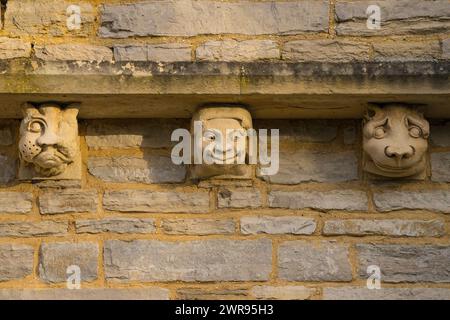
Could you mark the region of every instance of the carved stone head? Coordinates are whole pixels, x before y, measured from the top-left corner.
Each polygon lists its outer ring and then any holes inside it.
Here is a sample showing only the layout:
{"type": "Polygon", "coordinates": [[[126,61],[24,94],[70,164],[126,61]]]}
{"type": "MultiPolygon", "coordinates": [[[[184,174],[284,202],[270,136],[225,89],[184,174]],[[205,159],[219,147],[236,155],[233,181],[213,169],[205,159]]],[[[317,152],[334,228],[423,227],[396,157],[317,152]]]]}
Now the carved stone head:
{"type": "Polygon", "coordinates": [[[69,106],[65,108],[53,103],[45,103],[36,107],[30,104],[25,105],[23,111],[23,118],[20,129],[20,135],[19,148],[21,164],[19,175],[19,179],[80,179],[81,169],[80,151],[77,120],[78,108],[74,106],[69,106]]]}
{"type": "Polygon", "coordinates": [[[250,167],[244,163],[247,156],[247,129],[252,128],[252,119],[250,114],[246,109],[239,107],[205,107],[198,110],[194,115],[192,119],[191,130],[195,140],[199,141],[201,138],[201,143],[194,143],[194,154],[203,154],[202,164],[193,164],[191,174],[193,178],[205,178],[214,177],[223,179],[232,178],[248,178],[250,174],[250,167]]]}
{"type": "Polygon", "coordinates": [[[415,110],[399,104],[391,104],[382,108],[378,107],[370,107],[364,120],[363,135],[363,140],[364,160],[363,167],[364,171],[377,175],[392,178],[403,177],[424,178],[426,174],[426,152],[428,147],[429,125],[428,121],[420,113],[415,110]]]}

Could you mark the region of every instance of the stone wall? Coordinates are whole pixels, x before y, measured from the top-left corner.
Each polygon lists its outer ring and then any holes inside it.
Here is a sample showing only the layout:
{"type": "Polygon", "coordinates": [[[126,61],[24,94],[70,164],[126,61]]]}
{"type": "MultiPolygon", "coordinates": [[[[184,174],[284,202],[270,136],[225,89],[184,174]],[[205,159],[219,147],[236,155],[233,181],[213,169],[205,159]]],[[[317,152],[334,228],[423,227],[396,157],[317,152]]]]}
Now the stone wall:
{"type": "MultiPolygon", "coordinates": [[[[372,180],[362,170],[361,119],[335,120],[253,119],[256,128],[280,128],[280,171],[274,176],[216,183],[208,180],[195,183],[187,178],[187,167],[172,165],[170,134],[175,128],[189,128],[189,119],[131,119],[96,119],[95,109],[89,113],[91,119],[79,118],[83,170],[81,182],[22,182],[17,179],[19,119],[0,119],[0,298],[51,299],[62,298],[149,299],[450,299],[450,123],[448,119],[432,119],[428,165],[426,181],[392,180],[372,180]],[[81,268],[82,290],[66,290],[66,268],[76,264],[81,268]],[[382,272],[382,290],[366,289],[368,265],[379,265],[382,272]]],[[[160,63],[213,61],[238,62],[403,62],[414,61],[447,62],[450,57],[450,6],[448,0],[425,1],[419,0],[377,1],[384,13],[382,30],[367,30],[365,10],[372,1],[311,0],[270,1],[181,1],[80,0],[82,29],[67,31],[66,12],[71,0],[8,0],[0,36],[0,60],[12,61],[13,69],[29,62],[31,69],[41,63],[59,61],[126,63],[151,61],[160,63]]]]}
{"type": "Polygon", "coordinates": [[[187,120],[80,120],[83,169],[81,185],[66,185],[58,183],[22,183],[14,179],[17,150],[18,121],[2,121],[1,127],[0,256],[0,298],[21,297],[44,298],[58,297],[66,286],[66,268],[70,265],[80,265],[83,289],[63,293],[70,297],[169,298],[173,299],[218,298],[222,299],[275,298],[313,299],[358,298],[450,298],[449,244],[450,156],[449,124],[437,121],[431,127],[430,176],[426,181],[373,181],[361,172],[361,129],[359,120],[255,120],[255,127],[281,127],[280,150],[281,166],[278,174],[265,180],[261,178],[215,183],[206,180],[196,184],[186,178],[186,167],[173,165],[170,159],[169,128],[187,126],[187,120]],[[366,289],[366,267],[371,264],[381,265],[383,285],[382,291],[366,289]]]}

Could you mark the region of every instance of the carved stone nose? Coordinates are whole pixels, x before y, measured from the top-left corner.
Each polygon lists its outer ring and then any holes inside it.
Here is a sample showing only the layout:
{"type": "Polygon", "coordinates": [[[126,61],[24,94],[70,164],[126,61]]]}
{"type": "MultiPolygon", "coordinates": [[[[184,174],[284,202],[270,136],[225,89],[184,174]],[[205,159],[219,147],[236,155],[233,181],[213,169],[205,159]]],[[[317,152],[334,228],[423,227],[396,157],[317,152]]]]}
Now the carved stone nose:
{"type": "Polygon", "coordinates": [[[51,146],[58,145],[60,142],[60,138],[55,134],[51,131],[48,131],[37,140],[37,144],[40,146],[51,146]]]}
{"type": "Polygon", "coordinates": [[[413,147],[411,146],[397,146],[399,147],[391,146],[387,146],[385,149],[385,153],[387,157],[391,158],[395,158],[398,160],[407,159],[413,156],[415,151],[413,147]]]}

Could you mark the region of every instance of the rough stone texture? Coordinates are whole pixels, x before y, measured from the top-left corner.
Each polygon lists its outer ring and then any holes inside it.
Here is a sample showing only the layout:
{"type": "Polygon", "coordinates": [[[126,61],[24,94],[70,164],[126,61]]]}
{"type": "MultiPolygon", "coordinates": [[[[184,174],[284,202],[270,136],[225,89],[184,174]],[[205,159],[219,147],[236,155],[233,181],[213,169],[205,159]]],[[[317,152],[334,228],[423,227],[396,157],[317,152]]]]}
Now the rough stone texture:
{"type": "Polygon", "coordinates": [[[222,289],[218,289],[214,290],[199,288],[183,288],[177,290],[178,299],[183,300],[239,300],[248,299],[248,289],[227,289],[229,288],[222,289]]]}
{"type": "Polygon", "coordinates": [[[153,287],[148,287],[146,288],[99,288],[91,289],[83,288],[78,290],[60,289],[0,289],[0,300],[169,300],[169,290],[163,288],[153,287]]]}
{"type": "Polygon", "coordinates": [[[120,191],[109,191],[105,192],[103,200],[103,205],[105,209],[110,211],[131,212],[158,212],[205,213],[209,211],[209,193],[200,191],[192,192],[177,192],[173,191],[169,192],[158,192],[147,190],[122,190],[120,191]]]}
{"type": "Polygon", "coordinates": [[[314,219],[308,218],[288,216],[282,217],[271,217],[267,216],[251,217],[242,217],[240,223],[242,233],[245,234],[312,234],[315,230],[317,225],[314,219]]]}
{"type": "Polygon", "coordinates": [[[304,142],[311,143],[330,142],[334,140],[337,136],[338,127],[337,122],[330,120],[318,120],[314,119],[302,120],[295,119],[283,120],[272,119],[268,120],[256,119],[253,126],[257,129],[279,129],[279,134],[280,144],[287,143],[302,143],[304,142]]]}
{"type": "Polygon", "coordinates": [[[147,219],[125,218],[107,218],[100,220],[77,220],[75,223],[76,233],[83,233],[95,234],[99,233],[108,232],[123,234],[132,233],[142,234],[155,233],[155,224],[154,219],[147,219]]]}
{"type": "Polygon", "coordinates": [[[142,158],[125,156],[117,157],[101,157],[89,158],[88,163],[88,171],[95,177],[107,182],[126,183],[134,182],[150,184],[155,183],[170,183],[183,182],[187,173],[184,165],[174,165],[169,156],[150,156],[142,158]]]}
{"type": "Polygon", "coordinates": [[[22,58],[26,58],[30,57],[31,53],[31,43],[23,41],[19,39],[13,39],[4,37],[0,37],[0,60],[7,59],[22,58]]]}
{"type": "Polygon", "coordinates": [[[443,221],[439,220],[430,220],[426,221],[422,220],[402,220],[398,219],[384,220],[374,220],[352,219],[346,220],[330,220],[326,221],[323,230],[323,234],[328,235],[357,235],[355,236],[372,235],[399,236],[419,237],[428,236],[441,236],[445,234],[445,225],[443,221]]]}
{"type": "Polygon", "coordinates": [[[54,236],[60,236],[67,235],[68,227],[68,221],[36,221],[34,222],[0,222],[0,237],[31,237],[54,236]]]}
{"type": "Polygon", "coordinates": [[[358,211],[366,211],[368,208],[368,200],[365,192],[354,190],[334,190],[321,192],[315,191],[271,191],[269,194],[269,206],[273,208],[278,208],[299,209],[308,208],[320,210],[335,210],[358,211]]]}
{"type": "Polygon", "coordinates": [[[13,139],[10,126],[5,125],[7,126],[4,126],[0,124],[0,146],[8,146],[13,144],[13,139]]]}
{"type": "Polygon", "coordinates": [[[381,9],[381,29],[368,29],[366,24],[367,18],[366,9],[374,2],[367,0],[362,1],[337,1],[335,6],[337,23],[336,32],[340,35],[372,35],[409,34],[422,34],[434,32],[448,32],[450,26],[450,22],[448,18],[450,15],[450,7],[447,0],[426,1],[420,0],[399,0],[393,1],[387,0],[375,2],[381,9]]]}
{"type": "Polygon", "coordinates": [[[197,235],[220,234],[231,234],[235,232],[235,222],[231,219],[167,219],[162,221],[162,227],[165,233],[170,234],[190,234],[197,235]]]}
{"type": "Polygon", "coordinates": [[[344,144],[347,145],[355,144],[357,135],[356,133],[356,129],[355,125],[351,125],[344,127],[343,134],[343,136],[344,144]]]}
{"type": "Polygon", "coordinates": [[[44,281],[50,283],[65,282],[67,279],[67,268],[70,266],[75,265],[80,267],[82,281],[91,281],[97,279],[97,274],[99,249],[96,243],[81,242],[79,243],[59,242],[61,243],[43,243],[41,246],[39,256],[39,277],[44,281]]]}
{"type": "Polygon", "coordinates": [[[262,240],[250,240],[246,241],[218,239],[214,240],[179,242],[167,242],[152,240],[138,240],[129,242],[113,240],[105,242],[104,250],[105,262],[105,272],[106,278],[127,281],[219,281],[260,281],[268,279],[272,268],[271,264],[272,256],[271,241],[266,239],[262,240]]]}
{"type": "Polygon", "coordinates": [[[116,61],[145,61],[168,62],[191,61],[191,46],[187,44],[177,43],[163,43],[161,44],[149,45],[145,46],[121,45],[114,46],[114,57],[116,61]]]}
{"type": "Polygon", "coordinates": [[[443,50],[442,57],[444,59],[450,59],[450,38],[446,39],[445,38],[442,42],[442,52],[443,50]]]}
{"type": "Polygon", "coordinates": [[[339,61],[342,62],[349,62],[357,60],[368,60],[370,47],[368,44],[359,42],[344,40],[330,40],[299,40],[287,42],[282,49],[282,56],[284,60],[303,61],[310,61],[333,62],[339,61]]]}
{"type": "Polygon", "coordinates": [[[441,182],[450,182],[450,152],[445,152],[447,153],[432,153],[431,156],[431,162],[432,174],[431,179],[432,181],[441,182]]]}
{"type": "Polygon", "coordinates": [[[16,35],[39,35],[62,36],[68,33],[72,35],[80,36],[84,37],[93,32],[96,17],[96,9],[86,1],[79,1],[75,4],[81,7],[81,20],[82,24],[80,30],[69,31],[67,27],[67,21],[68,17],[66,13],[67,8],[74,3],[69,0],[21,0],[19,1],[8,1],[7,5],[7,9],[5,13],[5,30],[10,33],[16,35]]]}
{"type": "Polygon", "coordinates": [[[134,119],[131,121],[127,121],[127,125],[124,126],[123,120],[94,120],[88,122],[86,138],[87,145],[91,149],[98,149],[119,148],[123,149],[134,148],[167,148],[172,146],[175,142],[171,142],[171,134],[175,129],[187,127],[187,122],[183,120],[149,119],[134,119]]]}
{"type": "Polygon", "coordinates": [[[354,180],[358,178],[358,162],[355,153],[352,151],[337,152],[333,153],[301,150],[290,152],[284,152],[281,148],[279,162],[279,170],[277,174],[269,176],[263,176],[263,180],[276,184],[298,184],[302,182],[338,182],[354,180]]]}
{"type": "Polygon", "coordinates": [[[450,300],[450,289],[442,288],[382,288],[378,290],[369,290],[365,287],[335,287],[331,288],[323,288],[323,299],[326,300],[450,300]]]}
{"type": "Polygon", "coordinates": [[[41,214],[51,214],[74,213],[80,213],[89,212],[93,213],[97,211],[98,201],[98,196],[96,190],[65,189],[61,191],[44,191],[39,198],[39,206],[41,214]]]}
{"type": "Polygon", "coordinates": [[[0,154],[0,184],[5,184],[10,182],[15,179],[16,173],[16,161],[13,159],[7,156],[0,154]]]}
{"type": "Polygon", "coordinates": [[[303,286],[256,286],[251,289],[251,293],[256,299],[275,300],[305,300],[310,298],[317,293],[317,289],[303,286]]]}
{"type": "Polygon", "coordinates": [[[265,59],[280,59],[280,51],[276,43],[270,40],[248,40],[244,41],[228,40],[223,41],[209,41],[197,47],[196,52],[196,59],[202,61],[204,60],[209,61],[253,61],[265,59]]]}
{"type": "Polygon", "coordinates": [[[450,213],[450,190],[421,190],[419,191],[400,191],[378,192],[374,193],[374,200],[377,210],[384,212],[396,210],[409,209],[418,209],[441,212],[446,213],[450,213]]]}
{"type": "Polygon", "coordinates": [[[31,274],[33,270],[34,248],[28,245],[16,244],[0,244],[0,282],[23,278],[31,274]]]}
{"type": "Polygon", "coordinates": [[[359,261],[359,274],[361,278],[367,278],[367,274],[366,270],[369,265],[375,265],[380,266],[382,281],[387,282],[438,282],[436,283],[450,282],[450,246],[428,245],[401,245],[379,244],[357,244],[356,248],[359,261]]]}
{"type": "Polygon", "coordinates": [[[297,34],[310,31],[321,32],[328,31],[328,1],[323,0],[317,1],[312,0],[289,2],[258,2],[242,1],[238,3],[229,2],[178,0],[176,1],[151,1],[143,3],[120,5],[103,5],[101,11],[101,25],[99,33],[101,37],[122,38],[136,36],[191,36],[207,34],[243,34],[250,35],[273,34],[297,34]]]}
{"type": "Polygon", "coordinates": [[[249,207],[254,208],[261,206],[261,196],[260,192],[256,189],[252,188],[240,188],[238,189],[224,188],[218,191],[218,208],[245,208],[249,207]]]}
{"type": "Polygon", "coordinates": [[[439,41],[423,42],[418,42],[398,41],[391,42],[377,42],[373,43],[374,53],[374,59],[378,61],[431,61],[439,58],[441,54],[441,50],[439,41]]]}
{"type": "Polygon", "coordinates": [[[60,44],[56,45],[36,45],[34,48],[36,57],[43,60],[50,61],[113,61],[113,54],[111,49],[107,47],[101,46],[88,45],[70,44],[60,44]]]}
{"type": "Polygon", "coordinates": [[[0,213],[29,213],[32,208],[32,204],[33,196],[31,193],[21,192],[0,192],[0,213]]]}
{"type": "Polygon", "coordinates": [[[349,260],[349,249],[348,245],[324,241],[318,243],[314,243],[307,241],[288,241],[280,244],[278,255],[278,271],[280,279],[291,281],[348,281],[352,280],[352,275],[351,266],[349,260]]]}
{"type": "Polygon", "coordinates": [[[431,125],[430,132],[430,138],[432,142],[435,146],[442,147],[450,147],[450,121],[447,122],[440,125],[431,125]]]}

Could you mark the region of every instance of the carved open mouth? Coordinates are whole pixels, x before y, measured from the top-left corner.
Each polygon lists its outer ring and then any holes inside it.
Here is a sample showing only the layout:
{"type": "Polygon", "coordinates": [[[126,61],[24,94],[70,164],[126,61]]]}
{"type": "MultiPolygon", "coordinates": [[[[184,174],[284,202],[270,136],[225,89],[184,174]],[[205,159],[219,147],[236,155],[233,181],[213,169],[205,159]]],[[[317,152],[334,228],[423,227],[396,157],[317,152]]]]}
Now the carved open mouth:
{"type": "Polygon", "coordinates": [[[65,163],[69,163],[71,162],[69,158],[69,157],[54,149],[50,149],[40,153],[40,154],[35,157],[34,161],[39,165],[44,168],[51,168],[59,166],[65,163]]]}
{"type": "Polygon", "coordinates": [[[373,160],[373,162],[375,165],[375,166],[384,171],[399,172],[406,170],[412,167],[414,164],[413,165],[405,166],[395,166],[383,165],[373,160]]]}

